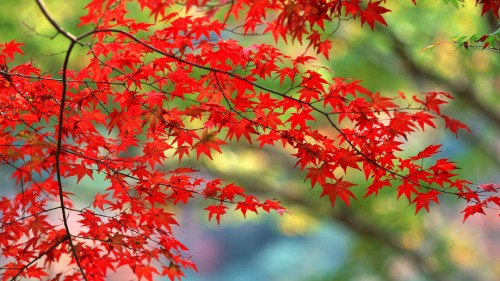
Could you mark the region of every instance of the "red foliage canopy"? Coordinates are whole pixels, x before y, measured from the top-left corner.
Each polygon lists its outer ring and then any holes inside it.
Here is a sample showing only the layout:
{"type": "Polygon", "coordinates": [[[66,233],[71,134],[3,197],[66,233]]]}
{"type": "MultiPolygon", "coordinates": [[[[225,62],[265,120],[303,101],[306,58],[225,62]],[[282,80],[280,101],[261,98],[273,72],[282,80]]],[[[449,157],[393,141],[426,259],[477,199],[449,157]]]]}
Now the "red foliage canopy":
{"type": "MultiPolygon", "coordinates": [[[[154,275],[164,275],[173,280],[182,278],[185,268],[197,268],[186,256],[187,249],[174,236],[171,226],[179,224],[167,206],[185,204],[195,197],[207,199],[208,219],[219,221],[230,208],[244,214],[260,211],[284,213],[285,209],[275,200],[260,200],[233,183],[199,178],[195,170],[185,167],[168,170],[164,161],[194,156],[211,158],[229,143],[243,140],[263,146],[281,146],[293,148],[297,166],[306,171],[312,187],[318,186],[333,205],[339,199],[348,205],[355,196],[352,190],[356,188],[347,175],[354,170],[363,171],[368,184],[365,197],[376,194],[383,188],[393,188],[415,205],[417,213],[444,194],[455,195],[471,203],[464,211],[465,218],[490,206],[500,206],[497,185],[482,185],[476,189],[455,174],[456,165],[447,159],[435,159],[440,145],[431,145],[414,156],[405,158],[400,153],[413,132],[437,127],[440,119],[453,134],[468,127],[440,111],[453,96],[442,92],[431,92],[407,98],[403,93],[390,98],[364,88],[358,80],[339,78],[328,79],[313,64],[321,54],[328,59],[332,43],[323,30],[341,18],[357,19],[374,29],[377,22],[385,25],[386,1],[260,0],[213,1],[185,0],[181,2],[140,0],[130,1],[93,0],[85,6],[87,14],[80,19],[80,26],[92,26],[91,30],[78,36],[69,33],[52,18],[41,0],[38,4],[45,16],[69,44],[59,75],[47,74],[31,61],[15,63],[15,55],[23,55],[22,43],[14,41],[0,44],[0,163],[10,169],[19,189],[14,197],[0,199],[0,245],[3,257],[2,280],[22,278],[46,278],[50,268],[63,264],[65,268],[50,280],[103,280],[109,271],[121,267],[129,267],[139,279],[151,280],[154,275]],[[107,187],[94,195],[92,204],[82,208],[73,205],[80,192],[70,193],[67,188],[74,185],[83,190],[82,180],[104,175],[107,187]],[[271,32],[277,44],[246,45],[230,38],[235,33],[246,35],[271,32]],[[128,9],[147,11],[151,21],[142,22],[130,17],[128,9]],[[290,53],[282,42],[305,45],[307,52],[299,55],[290,53]],[[76,47],[87,49],[87,58],[76,58],[73,54],[76,47]],[[279,80],[280,90],[264,86],[264,82],[279,80]],[[82,68],[70,69],[70,61],[84,62],[82,68]],[[320,121],[329,128],[315,126],[320,121]]],[[[491,10],[498,17],[499,1],[478,0],[484,12],[491,10]]]]}

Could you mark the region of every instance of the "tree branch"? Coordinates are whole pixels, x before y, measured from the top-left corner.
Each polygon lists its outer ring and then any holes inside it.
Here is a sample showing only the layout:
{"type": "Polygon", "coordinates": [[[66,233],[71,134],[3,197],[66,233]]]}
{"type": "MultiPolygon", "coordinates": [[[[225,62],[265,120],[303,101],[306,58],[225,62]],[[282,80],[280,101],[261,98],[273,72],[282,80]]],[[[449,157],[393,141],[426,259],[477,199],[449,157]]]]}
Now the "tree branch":
{"type": "Polygon", "coordinates": [[[62,71],[62,91],[60,103],[59,116],[57,127],[57,141],[55,155],[55,159],[56,175],[59,193],[59,197],[64,227],[67,235],[71,251],[84,280],[87,280],[86,274],[83,268],[73,240],[67,219],[66,208],[64,200],[64,192],[62,184],[61,167],[61,163],[62,137],[66,95],[67,91],[67,73],[70,56],[74,46],[80,41],[60,26],[48,12],[42,0],[36,0],[37,3],[45,17],[54,27],[58,32],[62,34],[72,42],[69,45],[64,59],[62,71]]]}
{"type": "Polygon", "coordinates": [[[76,37],[67,31],[60,25],[58,24],[50,14],[47,9],[43,0],[35,0],[38,5],[44,16],[58,32],[70,40],[70,41],[75,42],[77,41],[76,37]]]}
{"type": "Polygon", "coordinates": [[[50,247],[45,251],[43,252],[37,257],[21,268],[19,269],[18,273],[14,276],[13,276],[11,280],[16,280],[17,277],[22,274],[22,272],[28,268],[30,266],[39,260],[51,251],[67,240],[70,240],[69,235],[67,235],[50,247]]]}

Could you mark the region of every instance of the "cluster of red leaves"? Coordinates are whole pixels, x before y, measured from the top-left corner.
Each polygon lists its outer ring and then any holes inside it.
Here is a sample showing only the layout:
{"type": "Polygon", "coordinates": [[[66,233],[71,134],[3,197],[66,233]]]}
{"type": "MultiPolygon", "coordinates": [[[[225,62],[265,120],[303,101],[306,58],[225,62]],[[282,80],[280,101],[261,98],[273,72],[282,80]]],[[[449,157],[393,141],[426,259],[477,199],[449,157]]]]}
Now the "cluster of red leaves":
{"type": "Polygon", "coordinates": [[[482,10],[481,15],[485,15],[490,10],[497,19],[499,18],[500,2],[499,0],[476,0],[476,5],[478,5],[478,4],[482,6],[482,10]]]}
{"type": "MultiPolygon", "coordinates": [[[[86,6],[87,14],[81,18],[81,25],[94,25],[94,30],[77,37],[67,36],[71,43],[60,77],[44,74],[31,62],[14,65],[14,54],[22,54],[21,43],[11,41],[0,46],[0,163],[11,171],[20,191],[13,198],[1,197],[0,245],[3,258],[2,280],[21,278],[46,278],[50,268],[65,268],[50,280],[103,280],[110,271],[126,266],[140,279],[152,280],[154,274],[167,276],[172,280],[181,279],[184,269],[197,267],[185,256],[187,249],[175,237],[171,227],[177,224],[171,206],[188,203],[195,197],[209,199],[208,218],[219,222],[230,206],[242,213],[264,211],[285,212],[278,200],[261,201],[233,183],[199,178],[195,170],[183,166],[169,171],[165,166],[166,161],[184,159],[192,156],[212,158],[213,151],[221,153],[221,146],[244,139],[261,147],[280,145],[294,149],[298,167],[306,171],[312,188],[318,184],[333,206],[338,198],[348,205],[355,197],[348,173],[355,170],[361,171],[369,183],[365,196],[375,195],[384,187],[395,187],[398,198],[403,195],[419,210],[425,209],[443,193],[454,194],[472,203],[465,211],[465,218],[490,205],[500,206],[499,196],[482,197],[478,190],[471,190],[467,182],[456,177],[455,164],[446,159],[432,160],[440,147],[432,144],[413,157],[401,157],[402,146],[413,132],[436,127],[436,120],[441,119],[454,134],[467,126],[441,113],[441,108],[452,97],[447,93],[433,92],[408,98],[403,94],[391,99],[362,87],[360,81],[340,78],[327,81],[320,72],[309,67],[316,59],[305,54],[291,56],[272,44],[243,45],[229,36],[228,22],[244,17],[243,33],[250,34],[259,28],[272,33],[275,39],[296,40],[328,58],[331,41],[320,34],[319,29],[341,17],[359,18],[373,29],[375,21],[387,25],[382,15],[390,10],[383,7],[384,1],[250,1],[246,0],[206,4],[207,1],[184,1],[185,13],[179,13],[176,1],[117,1],[93,0],[86,6]],[[90,178],[103,174],[107,188],[95,194],[92,205],[81,208],[73,206],[73,200],[79,196],[68,191],[71,185],[86,190],[90,178]],[[74,46],[81,43],[88,49],[85,68],[72,70],[67,67],[74,46]],[[147,24],[128,17],[127,2],[135,2],[155,20],[147,24]],[[279,80],[284,92],[264,87],[257,81],[279,80]],[[216,14],[225,9],[224,23],[216,19],[216,14]],[[315,126],[318,122],[326,123],[328,128],[315,126]]],[[[497,194],[498,185],[483,185],[481,191],[497,194]]]]}

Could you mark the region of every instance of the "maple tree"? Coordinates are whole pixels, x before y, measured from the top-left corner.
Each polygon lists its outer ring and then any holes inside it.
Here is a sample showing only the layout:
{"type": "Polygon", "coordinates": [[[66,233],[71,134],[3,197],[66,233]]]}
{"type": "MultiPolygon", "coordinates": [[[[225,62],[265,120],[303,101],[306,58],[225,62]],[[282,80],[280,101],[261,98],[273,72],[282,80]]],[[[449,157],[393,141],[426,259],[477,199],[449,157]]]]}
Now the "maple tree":
{"type": "MultiPolygon", "coordinates": [[[[22,61],[23,43],[14,40],[0,44],[0,85],[1,113],[0,156],[2,165],[10,167],[19,192],[11,198],[3,197],[0,201],[1,222],[0,245],[5,262],[1,267],[2,281],[29,278],[57,280],[103,280],[110,271],[122,267],[129,267],[138,279],[152,280],[154,275],[168,276],[171,280],[182,279],[184,269],[197,269],[187,254],[188,249],[176,239],[171,227],[178,224],[169,206],[187,204],[194,198],[206,199],[208,219],[218,222],[231,209],[242,213],[275,212],[282,214],[287,210],[279,201],[254,197],[236,184],[219,179],[202,179],[194,168],[182,166],[182,159],[207,157],[211,159],[223,146],[242,141],[259,146],[293,148],[297,168],[306,171],[305,179],[335,206],[340,201],[348,205],[357,198],[353,192],[356,186],[347,176],[356,171],[362,172],[368,184],[364,197],[377,195],[382,188],[394,188],[396,198],[404,197],[419,211],[439,202],[440,195],[456,196],[469,204],[463,211],[465,219],[488,208],[500,208],[499,185],[491,183],[476,185],[457,176],[457,164],[448,159],[437,157],[441,145],[431,144],[415,155],[406,157],[402,149],[415,132],[444,126],[457,136],[460,130],[469,131],[466,125],[443,113],[442,109],[454,96],[441,90],[414,95],[400,92],[395,95],[387,95],[364,88],[360,80],[328,76],[317,64],[321,57],[328,60],[337,25],[344,19],[358,20],[372,30],[387,23],[383,15],[390,12],[385,1],[310,1],[197,1],[119,1],[93,0],[87,4],[79,26],[89,30],[77,35],[69,32],[52,17],[42,0],[36,0],[39,8],[50,23],[69,42],[60,69],[55,74],[38,68],[33,60],[22,61]],[[82,179],[92,178],[104,175],[107,187],[93,195],[92,203],[82,208],[75,206],[82,179]],[[232,33],[242,37],[270,33],[275,41],[249,44],[231,38],[232,33]],[[62,263],[70,266],[50,277],[49,269],[62,263]],[[129,16],[131,10],[141,10],[147,17],[142,20],[129,16]],[[288,50],[287,43],[305,47],[300,53],[288,50]],[[85,49],[86,58],[75,58],[76,49],[85,49]],[[165,162],[176,160],[179,167],[168,169],[165,162]],[[321,122],[329,128],[316,126],[321,122]]],[[[497,39],[496,33],[473,38],[458,38],[456,42],[467,48],[474,42],[488,49],[497,39]]],[[[499,1],[477,1],[483,15],[490,10],[498,19],[499,1]]]]}

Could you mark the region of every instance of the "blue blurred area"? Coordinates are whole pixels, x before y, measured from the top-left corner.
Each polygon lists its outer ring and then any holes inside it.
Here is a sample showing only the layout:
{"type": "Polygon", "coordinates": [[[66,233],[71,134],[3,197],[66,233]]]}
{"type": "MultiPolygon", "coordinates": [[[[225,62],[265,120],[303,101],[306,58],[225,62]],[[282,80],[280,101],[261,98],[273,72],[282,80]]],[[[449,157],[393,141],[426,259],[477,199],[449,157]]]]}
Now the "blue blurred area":
{"type": "Polygon", "coordinates": [[[235,225],[216,227],[212,227],[193,215],[187,214],[182,224],[182,231],[175,232],[178,237],[189,249],[198,268],[199,272],[186,272],[187,280],[194,281],[250,281],[259,280],[279,281],[310,280],[324,275],[335,270],[342,264],[350,248],[351,243],[347,232],[336,226],[329,223],[322,223],[312,230],[302,235],[294,236],[283,235],[277,228],[277,222],[272,219],[266,219],[257,223],[250,221],[235,225]]]}

